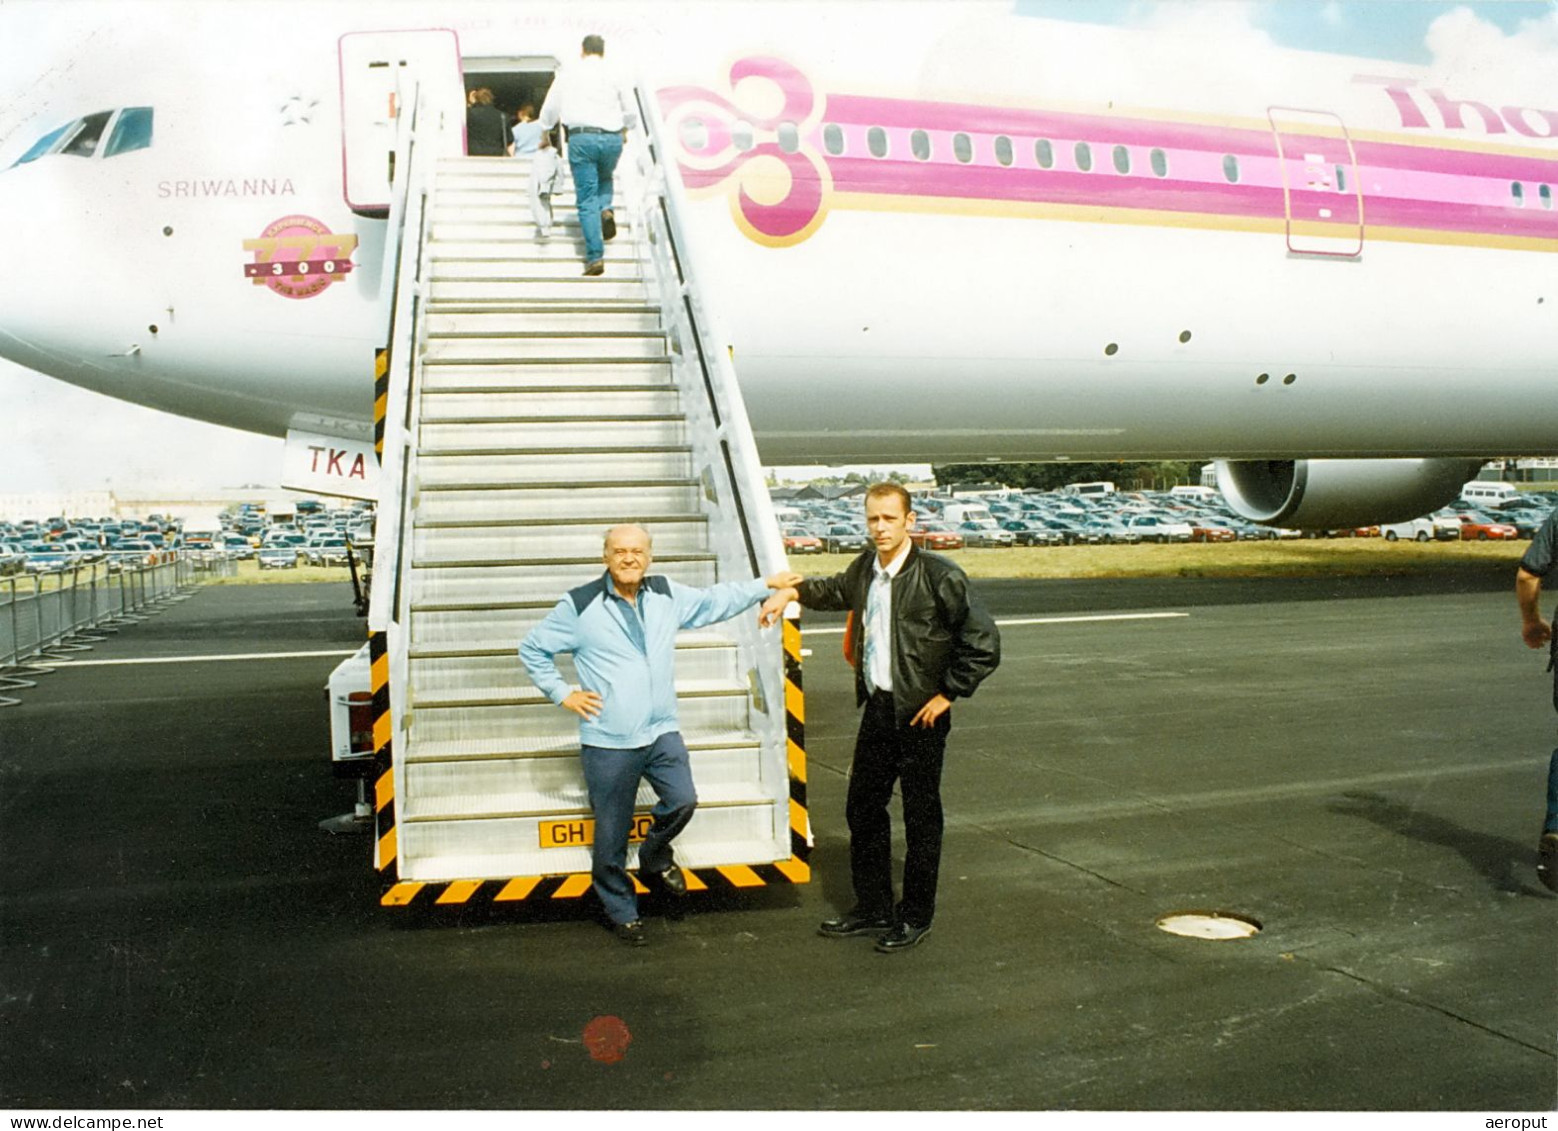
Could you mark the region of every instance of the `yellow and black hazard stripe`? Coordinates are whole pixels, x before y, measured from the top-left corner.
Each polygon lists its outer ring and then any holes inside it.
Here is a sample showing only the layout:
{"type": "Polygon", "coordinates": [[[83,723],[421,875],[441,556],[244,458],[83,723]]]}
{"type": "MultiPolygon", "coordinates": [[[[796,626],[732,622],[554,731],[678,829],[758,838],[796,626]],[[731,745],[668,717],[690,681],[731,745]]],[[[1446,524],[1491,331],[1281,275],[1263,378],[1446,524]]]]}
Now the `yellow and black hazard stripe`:
{"type": "MultiPolygon", "coordinates": [[[[376,864],[383,882],[381,905],[391,907],[510,905],[527,901],[575,899],[590,891],[592,880],[588,873],[502,879],[437,882],[399,881],[396,853],[394,793],[390,737],[387,647],[383,632],[370,634],[375,719],[374,738],[376,757],[376,864]]],[[[684,869],[689,892],[748,890],[771,885],[809,883],[810,830],[807,803],[802,682],[801,637],[798,621],[784,620],[782,634],[784,654],[791,858],[769,864],[721,866],[701,869],[684,869]]],[[[649,891],[635,875],[632,882],[640,895],[649,891]]]]}
{"type": "Polygon", "coordinates": [[[390,689],[387,633],[381,631],[369,631],[370,685],[372,700],[374,762],[373,766],[375,833],[375,867],[385,881],[392,884],[398,877],[398,862],[394,790],[390,689]]]}
{"type": "Polygon", "coordinates": [[[388,401],[390,350],[386,346],[375,351],[375,385],[374,418],[375,451],[382,463],[383,448],[388,401]]]}

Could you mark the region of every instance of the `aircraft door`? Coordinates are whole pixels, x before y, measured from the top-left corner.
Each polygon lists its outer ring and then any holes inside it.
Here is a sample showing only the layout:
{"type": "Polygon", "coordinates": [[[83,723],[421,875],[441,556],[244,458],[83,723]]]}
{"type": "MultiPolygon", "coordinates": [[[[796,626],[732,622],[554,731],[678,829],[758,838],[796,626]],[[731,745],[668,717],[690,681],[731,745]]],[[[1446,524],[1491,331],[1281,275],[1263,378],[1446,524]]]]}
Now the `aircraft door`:
{"type": "Polygon", "coordinates": [[[360,214],[382,216],[389,212],[399,114],[414,88],[420,86],[424,112],[443,113],[447,126],[444,136],[452,154],[461,153],[464,99],[458,39],[451,29],[349,33],[339,39],[342,117],[343,195],[348,206],[360,214]]]}
{"type": "Polygon", "coordinates": [[[1364,239],[1364,214],[1362,189],[1351,139],[1341,118],[1330,112],[1271,106],[1267,113],[1274,133],[1282,179],[1285,213],[1287,247],[1290,253],[1355,258],[1362,254],[1364,239]]]}

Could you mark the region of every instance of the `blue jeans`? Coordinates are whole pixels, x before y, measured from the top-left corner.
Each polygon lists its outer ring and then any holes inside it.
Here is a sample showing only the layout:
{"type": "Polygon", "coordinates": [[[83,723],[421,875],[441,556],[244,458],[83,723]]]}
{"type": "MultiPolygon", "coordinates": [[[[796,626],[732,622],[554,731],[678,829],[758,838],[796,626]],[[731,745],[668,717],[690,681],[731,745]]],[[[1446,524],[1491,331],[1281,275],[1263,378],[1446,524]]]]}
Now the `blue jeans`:
{"type": "Polygon", "coordinates": [[[638,919],[636,895],[625,865],[640,778],[648,780],[659,800],[652,810],[653,824],[639,851],[640,873],[663,872],[672,862],[670,843],[693,817],[697,802],[687,749],[679,733],[673,731],[658,737],[651,745],[627,750],[581,745],[581,760],[595,821],[592,866],[593,885],[611,921],[619,924],[638,919]]]}
{"type": "Polygon", "coordinates": [[[574,133],[568,140],[568,156],[575,186],[577,209],[584,237],[586,263],[603,259],[604,249],[600,217],[601,211],[613,208],[613,174],[622,151],[622,137],[616,133],[574,133]]]}

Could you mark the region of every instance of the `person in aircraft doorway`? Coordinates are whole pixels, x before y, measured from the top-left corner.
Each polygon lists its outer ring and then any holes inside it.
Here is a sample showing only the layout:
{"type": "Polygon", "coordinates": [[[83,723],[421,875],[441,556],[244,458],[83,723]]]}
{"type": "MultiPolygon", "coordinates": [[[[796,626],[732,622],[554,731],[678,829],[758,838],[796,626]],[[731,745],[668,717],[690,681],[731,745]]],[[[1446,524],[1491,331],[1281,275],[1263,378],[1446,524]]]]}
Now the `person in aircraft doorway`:
{"type": "MultiPolygon", "coordinates": [[[[1558,637],[1554,630],[1558,625],[1558,613],[1552,625],[1542,618],[1540,606],[1544,579],[1551,574],[1558,559],[1558,509],[1554,509],[1537,531],[1517,570],[1516,593],[1522,624],[1521,631],[1524,642],[1532,649],[1547,647],[1549,651],[1549,669],[1554,671],[1554,707],[1558,710],[1558,637]]],[[[1558,892],[1558,748],[1552,752],[1548,775],[1546,815],[1538,846],[1538,876],[1548,889],[1558,892]]]]}
{"type": "Polygon", "coordinates": [[[467,139],[467,154],[473,156],[505,156],[508,152],[509,137],[503,112],[495,106],[492,91],[487,88],[478,88],[469,92],[468,99],[466,131],[467,139]]]}
{"type": "Polygon", "coordinates": [[[621,87],[604,62],[604,40],[595,34],[584,37],[580,61],[562,70],[546,96],[540,116],[541,127],[548,131],[561,122],[565,128],[569,164],[572,172],[578,213],[585,244],[585,275],[596,276],[604,273],[604,242],[615,237],[616,229],[613,207],[613,175],[633,119],[621,87]]]}
{"type": "Polygon", "coordinates": [[[640,779],[648,780],[659,800],[652,810],[653,823],[638,853],[639,874],[654,877],[671,895],[685,895],[687,881],[672,855],[671,843],[693,817],[697,802],[687,749],[679,729],[674,669],[677,632],[723,621],[760,603],[769,592],[799,582],[799,574],[779,573],[767,579],[727,582],[700,589],[650,574],[651,540],[647,531],[635,525],[619,525],[605,533],[603,575],[568,592],[519,645],[519,655],[536,687],[555,703],[579,716],[580,758],[596,825],[591,860],[594,886],[618,939],[632,946],[646,943],[632,880],[625,865],[640,779]],[[581,687],[572,689],[556,669],[555,656],[571,652],[581,687]]]}
{"type": "Polygon", "coordinates": [[[877,934],[876,950],[891,954],[918,945],[929,931],[935,909],[943,826],[940,783],[953,699],[970,696],[1000,663],[1000,638],[996,624],[971,592],[965,572],[951,560],[915,547],[908,533],[915,520],[908,491],[896,483],[877,483],[868,489],[865,502],[866,525],[875,548],[863,552],[840,574],[788,586],[767,599],[759,618],[770,624],[792,599],[809,608],[851,611],[847,654],[856,659],[856,699],[865,707],[856,740],[846,802],[855,906],[843,915],[823,922],[817,931],[825,937],[877,934]],[[896,781],[902,796],[906,851],[901,900],[894,906],[890,804],[896,781]]]}

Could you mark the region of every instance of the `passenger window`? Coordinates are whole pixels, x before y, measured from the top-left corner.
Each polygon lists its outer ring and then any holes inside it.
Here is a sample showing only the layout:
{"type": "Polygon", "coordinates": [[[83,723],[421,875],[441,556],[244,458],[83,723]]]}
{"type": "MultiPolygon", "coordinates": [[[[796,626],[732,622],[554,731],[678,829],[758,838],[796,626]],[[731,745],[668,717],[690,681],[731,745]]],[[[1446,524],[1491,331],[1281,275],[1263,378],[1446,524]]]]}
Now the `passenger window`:
{"type": "Polygon", "coordinates": [[[1114,166],[1117,172],[1123,175],[1129,174],[1131,167],[1131,161],[1128,147],[1116,145],[1113,149],[1112,157],[1114,166]]]}
{"type": "Polygon", "coordinates": [[[777,130],[777,141],[782,151],[786,153],[796,153],[799,147],[798,130],[796,124],[792,122],[781,122],[777,130]]]}
{"type": "Polygon", "coordinates": [[[888,155],[888,147],[887,139],[884,128],[879,127],[870,127],[867,135],[868,149],[873,157],[881,158],[888,155]]]}
{"type": "Polygon", "coordinates": [[[844,137],[841,127],[834,123],[829,123],[824,126],[823,135],[825,149],[831,155],[842,155],[844,151],[844,137]]]}
{"type": "Polygon", "coordinates": [[[1002,135],[994,138],[994,150],[998,163],[1004,166],[1011,166],[1014,158],[1013,146],[1010,137],[1002,135]]]}
{"type": "Polygon", "coordinates": [[[1090,144],[1084,142],[1080,142],[1075,145],[1074,154],[1076,166],[1081,172],[1090,172],[1092,168],[1092,156],[1090,144]]]}
{"type": "Polygon", "coordinates": [[[1550,185],[1542,184],[1539,188],[1538,194],[1543,208],[1547,210],[1551,210],[1553,206],[1552,202],[1553,198],[1552,189],[1550,185]]]}
{"type": "Polygon", "coordinates": [[[916,130],[911,133],[910,139],[911,143],[911,151],[916,159],[923,161],[928,160],[931,155],[931,147],[927,133],[923,130],[916,130]]]}
{"type": "Polygon", "coordinates": [[[973,158],[973,148],[969,134],[959,132],[953,135],[953,154],[960,163],[970,163],[973,158]]]}
{"type": "Polygon", "coordinates": [[[1511,182],[1511,192],[1515,205],[1523,207],[1524,203],[1524,185],[1520,182],[1511,182]]]}
{"type": "Polygon", "coordinates": [[[1347,188],[1346,167],[1339,165],[1335,166],[1335,181],[1338,193],[1344,193],[1348,191],[1347,188]]]}
{"type": "Polygon", "coordinates": [[[754,145],[753,129],[751,124],[743,121],[735,124],[732,128],[732,139],[734,147],[741,152],[746,152],[752,149],[754,145]]]}
{"type": "Polygon", "coordinates": [[[1054,159],[1052,142],[1045,139],[1039,139],[1035,144],[1035,157],[1039,166],[1044,169],[1049,169],[1053,167],[1054,159]]]}
{"type": "Polygon", "coordinates": [[[1223,160],[1223,172],[1226,180],[1230,183],[1238,183],[1240,175],[1238,158],[1233,155],[1224,155],[1223,160]]]}
{"type": "Polygon", "coordinates": [[[682,120],[679,127],[680,140],[683,148],[691,152],[699,153],[706,149],[709,143],[709,131],[705,121],[696,117],[689,117],[682,120]]]}
{"type": "Polygon", "coordinates": [[[1168,163],[1166,154],[1164,150],[1155,148],[1150,152],[1150,163],[1154,175],[1161,178],[1168,175],[1168,163]]]}
{"type": "Polygon", "coordinates": [[[72,122],[48,132],[34,143],[13,165],[18,165],[31,162],[50,152],[63,135],[76,123],[72,122]]]}
{"type": "Polygon", "coordinates": [[[104,151],[105,159],[123,153],[150,147],[153,139],[153,109],[149,107],[130,107],[122,111],[104,151]]]}
{"type": "Polygon", "coordinates": [[[60,150],[61,154],[85,157],[90,157],[95,153],[105,127],[113,111],[105,111],[89,115],[80,120],[79,127],[60,150]]]}

